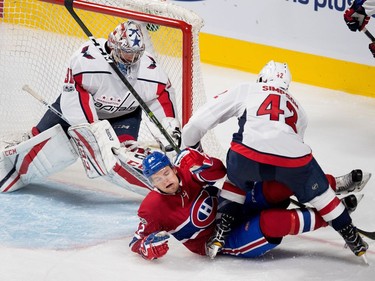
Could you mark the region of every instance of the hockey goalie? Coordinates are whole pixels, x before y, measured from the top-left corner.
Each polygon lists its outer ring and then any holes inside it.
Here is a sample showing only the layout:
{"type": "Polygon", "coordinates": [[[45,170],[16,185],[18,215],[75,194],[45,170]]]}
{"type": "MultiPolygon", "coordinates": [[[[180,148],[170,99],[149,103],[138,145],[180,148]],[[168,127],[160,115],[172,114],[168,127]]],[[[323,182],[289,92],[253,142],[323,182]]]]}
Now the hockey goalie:
{"type": "MultiPolygon", "coordinates": [[[[89,178],[101,177],[123,188],[145,195],[151,188],[141,169],[141,163],[148,150],[137,142],[142,118],[142,111],[138,102],[105,59],[100,51],[105,50],[119,69],[163,126],[168,134],[178,143],[180,139],[180,124],[176,116],[175,93],[166,74],[150,53],[146,52],[144,39],[140,24],[130,20],[120,24],[109,34],[108,39],[97,39],[99,47],[88,41],[75,52],[71,58],[61,94],[38,123],[22,141],[8,142],[0,156],[0,192],[14,191],[64,169],[80,158],[89,178]]],[[[167,147],[168,143],[156,127],[151,128],[156,139],[167,147]]]]}

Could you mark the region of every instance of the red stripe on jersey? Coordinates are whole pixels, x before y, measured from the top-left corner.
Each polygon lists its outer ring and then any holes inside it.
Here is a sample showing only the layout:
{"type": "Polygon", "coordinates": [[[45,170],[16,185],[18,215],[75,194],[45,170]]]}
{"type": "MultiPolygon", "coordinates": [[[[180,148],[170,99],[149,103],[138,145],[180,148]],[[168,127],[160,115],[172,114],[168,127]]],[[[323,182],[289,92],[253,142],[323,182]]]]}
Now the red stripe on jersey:
{"type": "Polygon", "coordinates": [[[74,76],[75,83],[75,87],[79,95],[79,98],[82,110],[86,118],[88,123],[92,123],[96,120],[94,120],[94,115],[92,112],[90,105],[90,100],[91,96],[82,86],[83,75],[81,74],[77,74],[79,75],[74,76]]]}
{"type": "Polygon", "coordinates": [[[275,166],[285,167],[289,167],[291,168],[304,166],[309,163],[312,159],[312,155],[311,153],[307,155],[295,158],[291,158],[269,154],[263,153],[250,148],[242,144],[234,142],[231,142],[231,150],[236,152],[247,158],[258,162],[275,166]]]}
{"type": "Polygon", "coordinates": [[[321,216],[325,216],[326,215],[333,211],[341,202],[339,198],[335,197],[334,197],[332,201],[325,206],[325,207],[318,211],[321,216]]]}
{"type": "Polygon", "coordinates": [[[171,117],[175,118],[175,114],[173,106],[173,104],[170,98],[169,93],[166,88],[166,85],[158,83],[157,93],[158,97],[157,99],[159,102],[164,112],[166,117],[171,117]]]}
{"type": "Polygon", "coordinates": [[[238,187],[229,182],[225,181],[223,185],[222,190],[229,191],[227,192],[238,194],[236,195],[241,195],[245,196],[246,194],[247,193],[238,187]]]}

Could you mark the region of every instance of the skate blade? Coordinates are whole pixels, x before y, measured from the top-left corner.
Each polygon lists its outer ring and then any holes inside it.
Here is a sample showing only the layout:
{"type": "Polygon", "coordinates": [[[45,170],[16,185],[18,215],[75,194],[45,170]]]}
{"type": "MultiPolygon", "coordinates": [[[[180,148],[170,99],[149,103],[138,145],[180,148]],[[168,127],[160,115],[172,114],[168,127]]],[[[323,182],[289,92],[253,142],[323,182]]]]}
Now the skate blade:
{"type": "Polygon", "coordinates": [[[222,247],[222,244],[218,242],[214,242],[210,247],[209,256],[212,261],[216,256],[219,251],[222,247]]]}
{"type": "Polygon", "coordinates": [[[370,265],[367,258],[366,252],[362,252],[364,253],[361,253],[357,256],[361,257],[365,264],[369,266],[370,265]]]}

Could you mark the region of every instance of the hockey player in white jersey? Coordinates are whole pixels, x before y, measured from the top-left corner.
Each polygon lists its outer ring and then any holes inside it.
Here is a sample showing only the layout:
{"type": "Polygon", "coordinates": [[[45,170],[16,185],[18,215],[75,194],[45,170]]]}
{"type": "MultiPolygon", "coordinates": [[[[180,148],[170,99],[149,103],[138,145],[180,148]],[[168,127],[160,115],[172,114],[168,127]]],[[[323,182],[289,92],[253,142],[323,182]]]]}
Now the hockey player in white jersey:
{"type": "MultiPolygon", "coordinates": [[[[371,16],[375,15],[375,0],[354,0],[352,6],[344,12],[344,19],[349,29],[354,32],[357,31],[362,31],[365,27],[369,21],[371,16]]],[[[373,42],[369,44],[369,49],[375,58],[375,43],[373,42]]]]}
{"type": "MultiPolygon", "coordinates": [[[[221,210],[233,217],[235,225],[236,212],[244,202],[246,192],[254,182],[273,180],[283,183],[290,188],[301,203],[309,203],[317,209],[319,213],[335,230],[339,232],[355,255],[359,256],[365,253],[368,246],[362,239],[353,225],[349,214],[329,184],[324,173],[313,156],[311,149],[304,141],[304,134],[307,124],[307,116],[301,105],[290,93],[288,89],[291,77],[287,64],[271,61],[261,70],[256,83],[243,83],[217,96],[196,111],[183,129],[182,136],[183,144],[189,147],[199,147],[201,139],[207,131],[232,117],[238,117],[238,131],[233,134],[231,145],[227,155],[227,175],[229,180],[239,188],[223,189],[221,193],[222,198],[233,202],[221,210]]],[[[352,191],[362,189],[372,175],[358,170],[359,174],[352,173],[345,176],[347,183],[344,189],[352,191]]],[[[217,243],[222,235],[219,230],[209,242],[212,248],[220,249],[221,245],[217,243]]]]}
{"type": "MultiPolygon", "coordinates": [[[[145,151],[137,142],[141,121],[142,111],[137,101],[100,52],[100,47],[106,51],[141,98],[172,137],[178,144],[180,137],[180,124],[177,118],[175,96],[174,90],[165,72],[150,53],[145,50],[145,43],[140,25],[132,20],[120,24],[109,34],[108,39],[98,39],[99,48],[89,41],[82,45],[71,58],[61,93],[52,107],[62,113],[63,119],[49,109],[40,121],[32,130],[33,138],[16,146],[8,147],[4,152],[0,164],[0,192],[7,192],[16,190],[27,184],[60,170],[74,162],[80,156],[89,178],[101,176],[114,183],[131,190],[136,191],[140,189],[140,193],[147,193],[150,187],[147,180],[143,178],[140,167],[145,151]],[[68,140],[67,134],[72,141],[73,147],[68,140]]],[[[157,138],[166,145],[168,144],[162,134],[154,127],[153,134],[159,134],[157,138]]]]}

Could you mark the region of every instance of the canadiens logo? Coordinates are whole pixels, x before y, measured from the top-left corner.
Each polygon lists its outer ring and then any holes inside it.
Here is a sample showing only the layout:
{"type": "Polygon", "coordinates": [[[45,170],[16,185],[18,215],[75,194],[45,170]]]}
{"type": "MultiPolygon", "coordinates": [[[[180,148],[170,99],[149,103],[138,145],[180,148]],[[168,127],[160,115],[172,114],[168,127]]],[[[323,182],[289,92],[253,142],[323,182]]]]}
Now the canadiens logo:
{"type": "Polygon", "coordinates": [[[217,206],[218,208],[218,201],[217,197],[213,196],[209,196],[211,195],[205,190],[203,190],[196,200],[192,208],[191,213],[191,221],[195,227],[202,228],[204,228],[208,226],[215,221],[217,206]]]}

